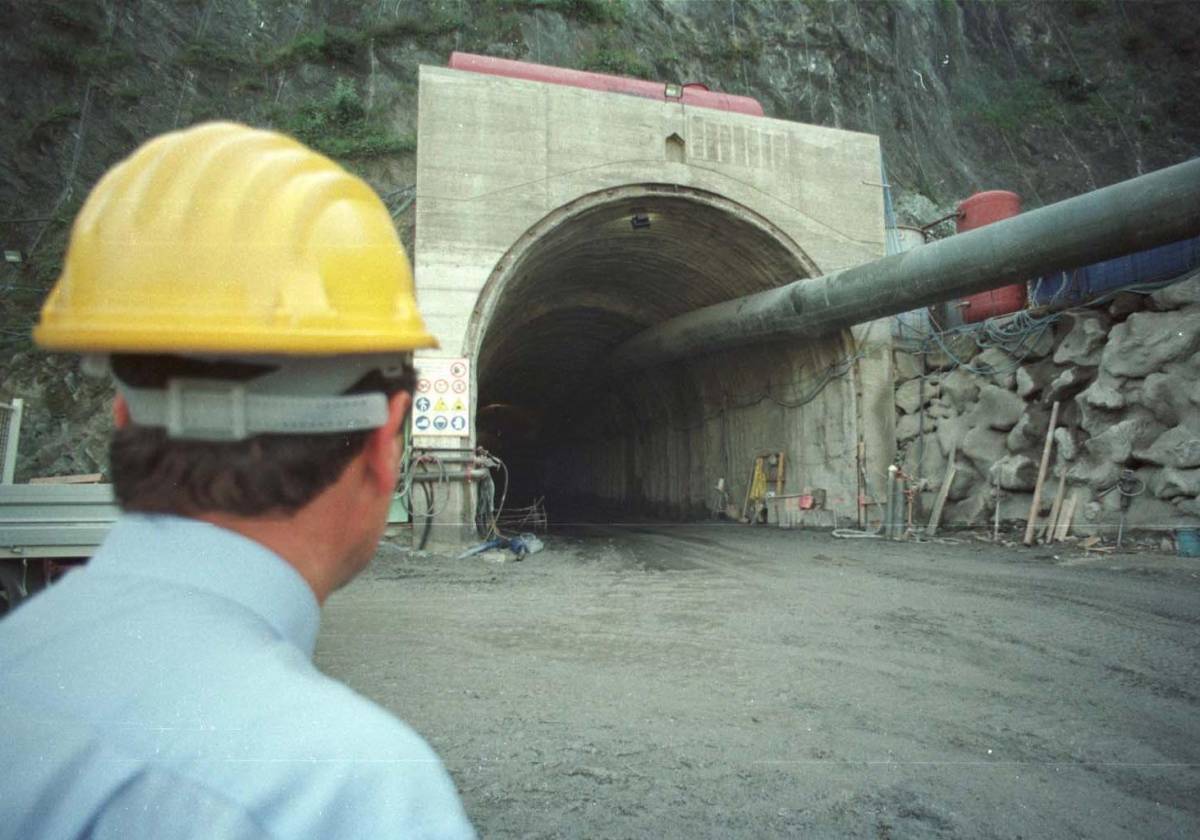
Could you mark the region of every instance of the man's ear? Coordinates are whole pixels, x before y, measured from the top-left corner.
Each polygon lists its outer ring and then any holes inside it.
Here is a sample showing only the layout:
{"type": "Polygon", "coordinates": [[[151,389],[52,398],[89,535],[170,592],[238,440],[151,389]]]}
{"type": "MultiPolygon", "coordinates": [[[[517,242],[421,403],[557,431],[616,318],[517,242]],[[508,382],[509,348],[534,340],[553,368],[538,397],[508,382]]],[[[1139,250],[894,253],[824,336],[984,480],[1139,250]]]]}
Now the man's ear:
{"type": "Polygon", "coordinates": [[[115,429],[122,429],[130,424],[131,418],[129,408],[127,403],[122,395],[118,393],[114,399],[112,407],[112,415],[115,429]]]}
{"type": "Polygon", "coordinates": [[[391,397],[388,404],[388,418],[384,425],[373,430],[367,440],[364,450],[369,477],[379,491],[389,493],[393,491],[399,474],[400,462],[403,452],[403,440],[400,435],[411,404],[411,393],[402,390],[391,397]]]}

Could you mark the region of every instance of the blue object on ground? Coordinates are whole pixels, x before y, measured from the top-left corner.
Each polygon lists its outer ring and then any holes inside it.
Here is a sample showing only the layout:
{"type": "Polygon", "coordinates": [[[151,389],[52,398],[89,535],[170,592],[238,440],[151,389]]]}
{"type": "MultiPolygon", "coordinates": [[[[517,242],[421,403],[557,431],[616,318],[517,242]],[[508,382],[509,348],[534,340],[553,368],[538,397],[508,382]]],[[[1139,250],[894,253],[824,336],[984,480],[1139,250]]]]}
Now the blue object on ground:
{"type": "Polygon", "coordinates": [[[1200,528],[1185,528],[1176,530],[1177,555],[1184,557],[1200,557],[1200,528]]]}

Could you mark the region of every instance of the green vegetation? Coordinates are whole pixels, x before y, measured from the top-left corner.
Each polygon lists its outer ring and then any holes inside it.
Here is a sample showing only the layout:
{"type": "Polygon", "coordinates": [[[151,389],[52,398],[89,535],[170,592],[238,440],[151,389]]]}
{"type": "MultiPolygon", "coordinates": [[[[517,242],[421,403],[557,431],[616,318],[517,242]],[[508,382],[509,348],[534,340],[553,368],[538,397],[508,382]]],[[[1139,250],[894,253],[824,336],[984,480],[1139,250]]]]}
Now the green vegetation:
{"type": "Polygon", "coordinates": [[[1031,124],[1042,122],[1054,115],[1056,108],[1055,99],[1043,85],[1033,79],[1023,79],[1015,82],[997,82],[987,85],[985,89],[977,93],[969,110],[974,118],[994,128],[1004,131],[1019,131],[1031,124]]]}
{"type": "Polygon", "coordinates": [[[428,14],[409,13],[401,15],[393,19],[375,23],[366,31],[366,37],[372,38],[381,43],[393,43],[411,37],[419,40],[436,37],[452,33],[467,26],[464,18],[455,13],[439,10],[428,14]]]}
{"type": "Polygon", "coordinates": [[[37,10],[41,19],[55,28],[75,35],[95,36],[103,29],[103,13],[99,4],[72,2],[65,0],[54,0],[50,2],[43,2],[37,10]]]}
{"type": "Polygon", "coordinates": [[[269,56],[266,63],[272,68],[277,69],[303,63],[350,63],[354,61],[364,38],[363,33],[338,27],[322,27],[322,28],[301,34],[295,40],[276,51],[269,56]]]}
{"type": "Polygon", "coordinates": [[[625,43],[610,33],[604,32],[596,41],[594,47],[581,58],[580,65],[582,69],[625,76],[644,78],[652,78],[654,74],[653,68],[625,43]]]}
{"type": "Polygon", "coordinates": [[[360,159],[411,152],[417,147],[413,136],[396,137],[388,133],[367,110],[350,79],[338,79],[332,93],[324,99],[304,104],[291,111],[277,110],[272,116],[277,127],[325,154],[339,159],[360,159]]]}
{"type": "Polygon", "coordinates": [[[182,52],[181,61],[186,65],[196,68],[231,70],[249,66],[254,60],[243,51],[236,49],[221,41],[211,38],[200,38],[186,45],[182,52]]]}
{"type": "Polygon", "coordinates": [[[96,73],[111,72],[131,64],[134,59],[133,53],[125,49],[102,46],[82,46],[71,40],[44,34],[32,37],[31,42],[41,63],[50,69],[69,74],[78,73],[96,73]]]}
{"type": "Polygon", "coordinates": [[[756,38],[740,37],[735,33],[733,38],[717,46],[714,52],[714,58],[733,64],[740,64],[745,62],[756,63],[761,59],[763,51],[762,41],[756,38]]]}
{"type": "Polygon", "coordinates": [[[540,9],[558,13],[565,17],[588,23],[615,24],[624,21],[628,10],[625,0],[506,0],[501,0],[494,4],[504,6],[515,11],[530,12],[540,9]]]}
{"type": "Polygon", "coordinates": [[[42,114],[24,119],[21,125],[21,134],[26,142],[35,146],[39,146],[57,141],[61,134],[69,124],[78,119],[80,115],[80,108],[73,104],[57,104],[42,114]]]}

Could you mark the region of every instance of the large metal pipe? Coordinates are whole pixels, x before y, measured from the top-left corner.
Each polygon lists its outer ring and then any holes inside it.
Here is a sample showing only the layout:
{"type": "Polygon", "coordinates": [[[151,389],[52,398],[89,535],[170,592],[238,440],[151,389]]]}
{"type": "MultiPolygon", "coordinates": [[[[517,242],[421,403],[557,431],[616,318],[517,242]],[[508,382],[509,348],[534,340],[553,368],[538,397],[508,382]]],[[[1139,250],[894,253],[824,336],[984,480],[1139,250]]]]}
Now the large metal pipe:
{"type": "Polygon", "coordinates": [[[651,327],[619,346],[610,360],[617,370],[641,367],[750,344],[790,338],[815,338],[857,324],[949,299],[983,291],[1200,235],[1200,162],[1199,158],[954,236],[929,245],[821,277],[801,279],[784,286],[696,310],[651,327]]]}

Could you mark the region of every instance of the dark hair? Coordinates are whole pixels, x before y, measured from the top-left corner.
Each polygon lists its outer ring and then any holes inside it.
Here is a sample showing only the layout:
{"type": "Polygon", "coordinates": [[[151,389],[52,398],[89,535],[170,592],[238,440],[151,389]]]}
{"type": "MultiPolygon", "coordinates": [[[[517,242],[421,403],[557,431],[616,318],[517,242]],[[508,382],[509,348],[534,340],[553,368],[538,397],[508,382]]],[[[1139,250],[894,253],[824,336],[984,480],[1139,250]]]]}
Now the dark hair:
{"type": "MultiPolygon", "coordinates": [[[[123,511],[191,515],[218,511],[243,516],[258,516],[270,513],[295,513],[337,480],[348,464],[361,451],[370,431],[359,431],[300,435],[262,434],[241,441],[221,442],[169,438],[165,428],[130,425],[116,431],[110,446],[110,471],[115,496],[123,511]]],[[[164,388],[170,378],[249,379],[270,371],[272,366],[234,362],[209,362],[168,355],[117,355],[112,358],[112,371],[119,380],[132,387],[164,388]]],[[[413,389],[415,373],[407,364],[399,375],[385,377],[381,371],[371,371],[347,390],[346,394],[380,392],[388,396],[413,389]]]]}

